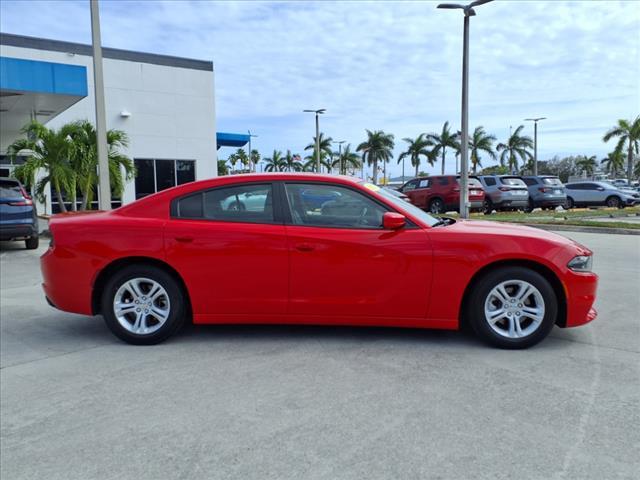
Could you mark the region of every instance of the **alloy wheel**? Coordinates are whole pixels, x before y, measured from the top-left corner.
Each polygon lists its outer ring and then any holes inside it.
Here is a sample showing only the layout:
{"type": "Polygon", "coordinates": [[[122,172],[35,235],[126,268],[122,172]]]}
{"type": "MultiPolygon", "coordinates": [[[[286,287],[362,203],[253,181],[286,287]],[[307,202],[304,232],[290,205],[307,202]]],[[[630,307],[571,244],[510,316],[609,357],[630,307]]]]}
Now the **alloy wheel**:
{"type": "Polygon", "coordinates": [[[486,297],[484,308],[485,320],[494,332],[503,337],[512,339],[526,337],[535,332],[541,325],[545,316],[545,304],[541,293],[534,285],[523,280],[507,280],[495,286],[486,297]]]}
{"type": "Polygon", "coordinates": [[[168,293],[160,283],[148,278],[132,278],[121,285],[114,296],[113,309],[115,316],[120,325],[129,332],[138,335],[147,335],[155,332],[163,326],[169,317],[170,313],[170,302],[168,293]]]}

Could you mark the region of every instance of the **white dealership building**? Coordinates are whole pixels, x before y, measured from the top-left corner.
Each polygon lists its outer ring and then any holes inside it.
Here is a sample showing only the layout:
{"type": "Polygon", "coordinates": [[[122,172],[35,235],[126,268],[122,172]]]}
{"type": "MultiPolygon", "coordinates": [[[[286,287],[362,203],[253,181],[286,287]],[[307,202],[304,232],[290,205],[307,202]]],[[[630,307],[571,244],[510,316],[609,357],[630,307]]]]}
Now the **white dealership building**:
{"type": "MultiPolygon", "coordinates": [[[[216,142],[216,127],[213,62],[108,48],[103,48],[103,58],[107,128],[126,131],[130,144],[122,153],[134,160],[137,171],[136,179],[128,183],[122,199],[125,203],[170,186],[217,175],[217,148],[221,146],[243,146],[248,140],[248,135],[218,133],[216,142]]],[[[88,45],[1,33],[0,39],[0,176],[9,176],[14,166],[5,154],[8,146],[22,135],[19,130],[33,118],[52,128],[57,128],[68,122],[86,119],[95,124],[92,48],[88,45]]],[[[41,205],[40,212],[51,213],[59,210],[55,197],[48,193],[45,205],[41,205]]]]}

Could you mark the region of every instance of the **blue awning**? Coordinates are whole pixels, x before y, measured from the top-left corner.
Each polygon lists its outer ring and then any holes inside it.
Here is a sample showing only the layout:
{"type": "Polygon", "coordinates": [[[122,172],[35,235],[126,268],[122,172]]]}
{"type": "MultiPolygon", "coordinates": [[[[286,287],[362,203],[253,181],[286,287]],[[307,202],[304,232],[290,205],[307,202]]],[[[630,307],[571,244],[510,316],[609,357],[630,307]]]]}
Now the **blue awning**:
{"type": "Polygon", "coordinates": [[[0,89],[26,93],[37,93],[66,95],[86,97],[88,92],[86,67],[82,66],[63,64],[6,57],[0,57],[0,89]]]}
{"type": "Polygon", "coordinates": [[[241,134],[221,132],[216,133],[217,146],[218,150],[221,147],[242,147],[248,143],[250,139],[249,134],[241,134]]]}

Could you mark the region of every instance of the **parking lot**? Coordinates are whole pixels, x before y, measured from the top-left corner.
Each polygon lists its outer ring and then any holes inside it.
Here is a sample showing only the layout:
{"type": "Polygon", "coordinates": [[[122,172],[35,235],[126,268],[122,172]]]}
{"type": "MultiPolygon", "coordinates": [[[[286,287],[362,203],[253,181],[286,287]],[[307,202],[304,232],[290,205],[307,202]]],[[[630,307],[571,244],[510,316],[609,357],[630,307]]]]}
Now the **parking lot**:
{"type": "Polygon", "coordinates": [[[6,479],[205,479],[352,479],[468,478],[595,479],[638,478],[640,458],[640,236],[566,233],[595,251],[594,269],[600,276],[597,321],[583,328],[555,330],[546,341],[527,351],[492,350],[463,333],[418,330],[273,326],[220,326],[190,327],[171,341],[152,347],[132,347],[111,336],[101,319],[63,313],[48,306],[40,290],[39,251],[25,251],[20,244],[1,243],[0,358],[1,478],[6,479]]]}

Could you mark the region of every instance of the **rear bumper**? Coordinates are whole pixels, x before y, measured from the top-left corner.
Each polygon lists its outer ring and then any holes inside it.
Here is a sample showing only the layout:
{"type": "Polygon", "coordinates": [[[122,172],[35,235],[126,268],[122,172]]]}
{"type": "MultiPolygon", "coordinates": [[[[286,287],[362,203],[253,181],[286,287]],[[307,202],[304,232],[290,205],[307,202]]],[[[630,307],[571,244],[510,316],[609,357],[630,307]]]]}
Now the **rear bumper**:
{"type": "Polygon", "coordinates": [[[88,315],[93,315],[91,302],[92,294],[92,286],[89,273],[92,269],[71,252],[59,247],[54,247],[47,250],[40,258],[41,269],[43,280],[42,286],[47,302],[59,309],[64,311],[88,315]]]}
{"type": "Polygon", "coordinates": [[[503,199],[498,203],[494,203],[495,208],[523,208],[528,206],[528,198],[523,199],[503,199]]]}
{"type": "Polygon", "coordinates": [[[31,237],[37,234],[37,228],[32,224],[12,224],[10,225],[0,225],[0,240],[4,241],[9,240],[31,237]]]}
{"type": "Polygon", "coordinates": [[[547,207],[548,206],[562,206],[566,204],[566,197],[558,197],[554,198],[546,198],[534,199],[534,204],[537,206],[547,207]]]}
{"type": "Polygon", "coordinates": [[[595,300],[598,281],[598,276],[593,273],[583,273],[569,272],[563,282],[567,299],[567,310],[566,327],[573,327],[582,325],[590,322],[597,317],[597,312],[593,308],[593,304],[595,300]]]}

